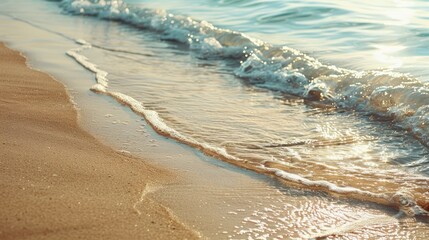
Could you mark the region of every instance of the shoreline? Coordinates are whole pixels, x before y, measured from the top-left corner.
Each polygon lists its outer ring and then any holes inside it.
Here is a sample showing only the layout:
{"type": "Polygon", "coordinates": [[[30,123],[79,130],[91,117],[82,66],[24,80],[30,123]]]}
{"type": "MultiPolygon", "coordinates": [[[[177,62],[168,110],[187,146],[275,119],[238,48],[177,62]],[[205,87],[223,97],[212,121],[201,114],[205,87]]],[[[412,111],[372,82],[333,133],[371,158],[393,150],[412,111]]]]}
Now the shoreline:
{"type": "Polygon", "coordinates": [[[0,179],[2,187],[0,204],[2,207],[0,221],[0,239],[29,238],[36,239],[43,238],[138,239],[181,238],[194,239],[199,237],[198,233],[183,224],[165,207],[156,200],[146,195],[155,186],[177,182],[173,173],[155,167],[137,158],[121,154],[106,146],[82,129],[77,122],[77,113],[63,85],[45,73],[30,69],[26,64],[26,59],[18,52],[9,49],[0,42],[0,128],[0,166],[3,170],[0,179]]]}
{"type": "MultiPolygon", "coordinates": [[[[2,38],[7,45],[22,52],[27,58],[27,66],[47,74],[60,83],[61,89],[65,87],[70,99],[76,104],[78,126],[103,145],[109,148],[131,154],[160,169],[165,169],[174,175],[163,172],[163,181],[158,176],[151,180],[159,180],[140,187],[131,197],[125,197],[132,202],[132,206],[128,203],[127,209],[138,215],[144,205],[156,203],[161,205],[162,213],[168,212],[167,218],[173,218],[198,232],[197,236],[210,239],[231,239],[258,238],[263,234],[273,238],[304,238],[324,236],[328,233],[358,237],[362,233],[375,238],[398,232],[402,234],[408,233],[397,228],[396,210],[381,205],[328,195],[320,192],[291,187],[269,176],[246,170],[208,156],[193,148],[157,134],[143,118],[112,98],[89,91],[94,82],[94,74],[66,56],[65,52],[76,47],[76,43],[62,38],[41,28],[0,15],[5,29],[2,38]],[[370,230],[373,223],[371,215],[381,219],[393,220],[384,231],[376,232],[370,230]],[[365,226],[359,225],[350,229],[356,222],[361,223],[368,222],[365,226]],[[146,198],[141,204],[138,200],[142,195],[146,198]]],[[[72,28],[74,32],[82,32],[82,39],[91,39],[84,34],[92,24],[108,27],[112,23],[88,18],[72,18],[80,27],[72,28]]],[[[420,222],[406,223],[406,228],[415,229],[423,236],[428,236],[427,227],[420,222]]],[[[87,51],[88,58],[100,64],[97,60],[101,52],[93,52],[87,51]]],[[[150,228],[151,235],[146,238],[154,239],[162,228],[150,228]]],[[[24,14],[24,18],[38,23],[38,18],[29,17],[24,14]]],[[[112,234],[111,238],[128,238],[112,234]]],[[[157,238],[172,238],[163,234],[157,238]]],[[[104,221],[112,226],[111,218],[104,221]]],[[[35,6],[45,2],[35,1],[35,6]]],[[[81,226],[92,227],[87,222],[81,226]]],[[[28,12],[35,7],[28,5],[28,12]]],[[[156,169],[150,175],[156,175],[156,169]]],[[[44,238],[39,234],[35,238],[44,238]]],[[[181,238],[179,234],[173,237],[181,238]]],[[[59,238],[54,234],[52,238],[59,238]]]]}

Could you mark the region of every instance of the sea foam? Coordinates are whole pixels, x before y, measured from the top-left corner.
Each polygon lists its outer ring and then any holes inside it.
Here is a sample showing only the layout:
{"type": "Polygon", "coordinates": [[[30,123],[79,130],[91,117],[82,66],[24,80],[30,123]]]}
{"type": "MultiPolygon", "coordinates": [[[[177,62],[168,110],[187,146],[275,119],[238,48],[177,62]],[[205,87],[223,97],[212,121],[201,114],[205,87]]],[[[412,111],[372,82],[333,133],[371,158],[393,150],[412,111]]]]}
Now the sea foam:
{"type": "MultiPolygon", "coordinates": [[[[274,46],[259,40],[251,38],[240,32],[218,28],[205,21],[198,21],[188,17],[174,15],[162,10],[145,9],[128,6],[121,1],[113,1],[63,0],[60,6],[69,13],[94,16],[104,19],[118,21],[161,34],[162,38],[188,44],[189,48],[206,58],[235,59],[241,64],[233,73],[238,77],[245,79],[256,86],[295,95],[330,106],[389,117],[400,126],[410,131],[425,144],[429,144],[429,87],[410,75],[386,71],[355,71],[325,64],[297,50],[283,46],[274,46]]],[[[202,143],[169,127],[155,111],[146,109],[142,103],[131,97],[122,93],[108,91],[107,73],[88,60],[81,52],[93,46],[84,40],[76,40],[80,47],[66,53],[84,67],[95,74],[96,83],[91,89],[96,92],[111,96],[145,118],[158,133],[201,150],[205,153],[247,168],[276,176],[290,182],[320,189],[327,192],[343,195],[354,195],[354,197],[397,206],[401,209],[405,206],[413,206],[411,211],[418,215],[427,215],[426,211],[417,205],[414,200],[399,192],[394,194],[374,193],[347,186],[341,187],[327,181],[312,180],[279,169],[266,167],[262,164],[252,165],[241,159],[229,154],[225,149],[214,147],[206,143],[202,143]]]]}
{"type": "MultiPolygon", "coordinates": [[[[186,44],[193,50],[205,58],[236,59],[241,64],[233,73],[238,77],[245,79],[256,86],[299,96],[314,101],[319,101],[326,106],[352,110],[368,114],[372,114],[392,119],[397,125],[410,132],[424,144],[429,146],[429,86],[410,75],[388,71],[356,71],[325,64],[297,50],[284,46],[275,46],[257,39],[252,38],[243,33],[226,29],[219,28],[205,21],[196,20],[189,17],[171,14],[166,11],[133,7],[119,0],[112,1],[98,0],[63,0],[60,5],[67,12],[72,14],[96,16],[102,19],[118,21],[140,28],[160,33],[162,39],[171,40],[186,44]]],[[[102,85],[104,73],[99,73],[100,83],[102,85]]]]}

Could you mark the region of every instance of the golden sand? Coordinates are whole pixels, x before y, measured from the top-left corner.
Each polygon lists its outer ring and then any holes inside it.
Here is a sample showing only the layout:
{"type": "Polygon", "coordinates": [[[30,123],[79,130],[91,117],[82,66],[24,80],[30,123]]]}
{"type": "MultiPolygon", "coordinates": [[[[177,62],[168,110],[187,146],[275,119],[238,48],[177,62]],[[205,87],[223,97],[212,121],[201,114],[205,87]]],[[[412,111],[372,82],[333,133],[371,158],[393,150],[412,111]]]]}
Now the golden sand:
{"type": "Polygon", "coordinates": [[[147,186],[175,182],[173,174],[149,165],[142,160],[120,154],[105,146],[80,128],[77,122],[77,114],[63,86],[48,75],[28,68],[24,57],[0,44],[0,202],[0,239],[132,239],[197,239],[197,234],[176,220],[169,211],[154,199],[146,196],[147,186]]]}

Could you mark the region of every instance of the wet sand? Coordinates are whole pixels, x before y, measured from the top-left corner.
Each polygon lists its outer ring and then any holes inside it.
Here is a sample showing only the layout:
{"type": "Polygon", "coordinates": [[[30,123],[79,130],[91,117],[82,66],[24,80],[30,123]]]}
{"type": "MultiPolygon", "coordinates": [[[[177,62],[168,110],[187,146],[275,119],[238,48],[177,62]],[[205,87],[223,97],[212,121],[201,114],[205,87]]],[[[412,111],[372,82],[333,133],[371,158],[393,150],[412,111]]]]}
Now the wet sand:
{"type": "Polygon", "coordinates": [[[0,44],[0,190],[0,239],[144,239],[193,239],[198,237],[197,233],[178,221],[174,214],[152,197],[145,196],[151,185],[171,184],[177,181],[174,174],[147,164],[145,161],[119,153],[105,146],[80,128],[77,122],[77,113],[63,86],[48,75],[28,68],[24,57],[0,44]]]}
{"type": "MultiPolygon", "coordinates": [[[[158,135],[137,115],[106,97],[98,95],[92,96],[86,81],[92,76],[78,75],[81,71],[70,71],[69,66],[59,61],[65,52],[56,51],[56,55],[50,55],[45,48],[31,47],[24,41],[10,41],[12,46],[23,51],[29,56],[31,65],[53,74],[65,84],[79,106],[79,122],[82,127],[113,149],[123,149],[148,161],[136,159],[113,152],[78,127],[76,123],[76,112],[70,103],[62,85],[51,79],[37,80],[48,76],[39,72],[25,73],[24,59],[4,49],[0,52],[0,166],[2,170],[0,177],[0,239],[48,238],[61,239],[91,238],[138,239],[190,239],[200,237],[212,239],[231,239],[257,238],[268,234],[269,238],[298,239],[319,236],[332,236],[355,239],[363,234],[372,239],[389,237],[393,239],[409,239],[413,235],[427,240],[428,232],[426,224],[406,218],[402,221],[395,218],[397,211],[370,203],[329,197],[316,191],[302,191],[288,187],[272,178],[237,168],[158,135]],[[51,56],[50,62],[36,63],[46,56],[51,56]],[[197,234],[178,221],[198,230],[197,234]],[[169,171],[149,166],[146,161],[169,171]],[[405,229],[418,229],[417,233],[405,229]],[[84,84],[78,82],[82,77],[84,84]]],[[[58,39],[47,35],[41,42],[52,46],[58,39]]],[[[19,26],[31,35],[44,36],[39,33],[19,26]]]]}

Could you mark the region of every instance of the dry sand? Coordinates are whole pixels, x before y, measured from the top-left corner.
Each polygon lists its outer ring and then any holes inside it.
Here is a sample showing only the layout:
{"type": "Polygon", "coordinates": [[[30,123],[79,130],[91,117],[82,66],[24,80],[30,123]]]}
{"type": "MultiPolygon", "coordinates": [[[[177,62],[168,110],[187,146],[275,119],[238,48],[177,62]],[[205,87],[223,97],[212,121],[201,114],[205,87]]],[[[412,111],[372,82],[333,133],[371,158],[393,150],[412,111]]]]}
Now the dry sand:
{"type": "Polygon", "coordinates": [[[0,44],[0,205],[0,239],[161,239],[191,239],[199,237],[196,233],[176,220],[169,210],[145,194],[150,189],[146,187],[172,183],[176,181],[173,174],[149,165],[142,160],[120,154],[105,146],[80,128],[77,123],[77,114],[63,86],[48,75],[28,68],[24,57],[0,44]]]}

